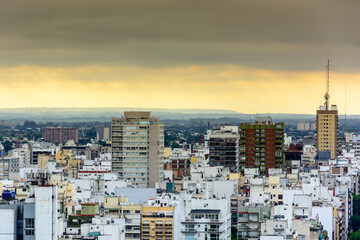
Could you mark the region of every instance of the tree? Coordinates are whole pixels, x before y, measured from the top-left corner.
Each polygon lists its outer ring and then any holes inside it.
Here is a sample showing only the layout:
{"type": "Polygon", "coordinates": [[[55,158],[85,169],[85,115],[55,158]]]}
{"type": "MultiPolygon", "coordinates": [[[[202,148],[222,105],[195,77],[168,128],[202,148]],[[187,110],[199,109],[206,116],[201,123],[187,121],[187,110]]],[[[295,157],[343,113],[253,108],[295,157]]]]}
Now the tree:
{"type": "Polygon", "coordinates": [[[23,127],[28,128],[37,128],[37,124],[33,121],[25,121],[23,125],[23,127]]]}
{"type": "Polygon", "coordinates": [[[11,150],[13,149],[13,145],[12,142],[8,141],[6,141],[2,144],[6,153],[11,150]]]}
{"type": "Polygon", "coordinates": [[[360,193],[359,195],[353,194],[353,215],[360,215],[360,193]]]}
{"type": "Polygon", "coordinates": [[[352,233],[351,232],[349,239],[352,240],[360,240],[360,230],[352,233]]]}
{"type": "Polygon", "coordinates": [[[172,150],[174,148],[180,148],[180,145],[176,142],[172,142],[171,145],[172,150]]]}
{"type": "Polygon", "coordinates": [[[231,228],[231,239],[233,240],[237,239],[237,228],[233,226],[231,228]]]}
{"type": "Polygon", "coordinates": [[[360,216],[358,215],[353,215],[352,217],[351,215],[350,221],[350,225],[352,228],[353,232],[357,232],[359,230],[360,226],[360,216]]]}

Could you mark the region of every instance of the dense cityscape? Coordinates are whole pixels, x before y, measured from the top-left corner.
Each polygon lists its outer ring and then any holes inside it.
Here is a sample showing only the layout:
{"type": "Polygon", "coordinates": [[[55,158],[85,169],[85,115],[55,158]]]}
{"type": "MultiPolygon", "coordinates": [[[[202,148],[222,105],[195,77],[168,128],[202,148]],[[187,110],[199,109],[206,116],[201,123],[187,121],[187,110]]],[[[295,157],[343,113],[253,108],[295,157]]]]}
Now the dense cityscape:
{"type": "Polygon", "coordinates": [[[0,5],[0,240],[298,240],[360,240],[360,58],[360,0],[312,0],[214,0],[103,0],[72,1],[68,0],[1,0],[0,5]]]}
{"type": "Polygon", "coordinates": [[[337,105],[329,105],[329,97],[327,91],[324,104],[320,106],[312,122],[299,121],[294,127],[286,128],[284,122],[275,122],[269,116],[257,116],[254,120],[235,124],[223,124],[197,121],[181,126],[178,121],[167,126],[149,111],[125,111],[122,116],[114,116],[110,122],[77,122],[58,127],[55,123],[38,123],[27,120],[18,124],[8,121],[2,121],[1,129],[2,133],[0,149],[0,213],[7,218],[0,218],[0,233],[3,239],[207,239],[211,240],[238,239],[280,240],[287,239],[358,239],[360,223],[360,178],[359,174],[360,138],[357,132],[347,132],[339,128],[337,105]]]}

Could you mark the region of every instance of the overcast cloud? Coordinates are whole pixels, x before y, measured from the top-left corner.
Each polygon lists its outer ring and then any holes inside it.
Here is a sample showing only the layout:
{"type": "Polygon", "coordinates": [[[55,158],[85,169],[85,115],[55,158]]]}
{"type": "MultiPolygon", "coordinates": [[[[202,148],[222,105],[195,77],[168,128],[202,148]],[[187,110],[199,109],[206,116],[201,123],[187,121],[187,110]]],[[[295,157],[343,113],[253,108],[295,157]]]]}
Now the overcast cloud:
{"type": "Polygon", "coordinates": [[[34,65],[47,66],[72,66],[92,64],[129,65],[145,67],[169,67],[187,65],[220,64],[232,64],[246,67],[279,70],[323,70],[329,57],[337,71],[350,72],[357,72],[360,59],[360,33],[359,29],[360,17],[360,1],[356,0],[336,1],[314,0],[295,1],[291,0],[259,0],[189,1],[155,0],[99,1],[95,0],[83,1],[59,1],[37,0],[28,1],[4,0],[0,2],[0,66],[34,65]]]}

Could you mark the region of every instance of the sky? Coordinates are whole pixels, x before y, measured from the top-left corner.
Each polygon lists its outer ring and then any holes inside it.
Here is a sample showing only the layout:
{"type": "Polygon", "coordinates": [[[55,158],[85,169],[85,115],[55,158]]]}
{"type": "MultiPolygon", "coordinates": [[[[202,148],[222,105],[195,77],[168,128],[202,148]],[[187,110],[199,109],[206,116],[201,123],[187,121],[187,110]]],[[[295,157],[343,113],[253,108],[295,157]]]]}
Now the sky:
{"type": "Polygon", "coordinates": [[[360,33],[358,25],[360,21],[360,0],[305,0],[301,1],[285,0],[180,0],[129,0],[111,1],[83,0],[75,1],[65,0],[59,1],[37,0],[28,1],[4,0],[0,2],[0,108],[31,107],[108,107],[225,109],[245,113],[315,113],[320,104],[324,104],[327,59],[330,59],[330,103],[338,105],[340,114],[360,114],[360,96],[357,92],[360,87],[360,33]]]}

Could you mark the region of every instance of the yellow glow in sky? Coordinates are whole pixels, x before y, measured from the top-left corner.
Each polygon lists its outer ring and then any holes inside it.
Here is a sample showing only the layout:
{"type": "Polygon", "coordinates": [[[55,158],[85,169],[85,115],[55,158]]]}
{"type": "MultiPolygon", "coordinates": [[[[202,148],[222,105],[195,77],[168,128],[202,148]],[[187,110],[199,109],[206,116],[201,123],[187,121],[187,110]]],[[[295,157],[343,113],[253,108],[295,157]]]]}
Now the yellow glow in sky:
{"type": "MultiPolygon", "coordinates": [[[[123,107],[146,108],[188,108],[221,109],[232,110],[245,113],[314,113],[320,104],[324,103],[325,84],[326,76],[325,72],[299,72],[279,71],[244,68],[232,65],[205,65],[169,68],[146,68],[127,66],[88,66],[63,68],[57,67],[45,67],[24,65],[16,67],[6,67],[0,68],[0,108],[29,107],[123,107]]],[[[360,112],[359,100],[357,90],[360,86],[360,74],[336,73],[331,73],[330,99],[331,104],[337,104],[341,114],[345,112],[345,85],[347,85],[347,114],[355,114],[360,112]]]]}

